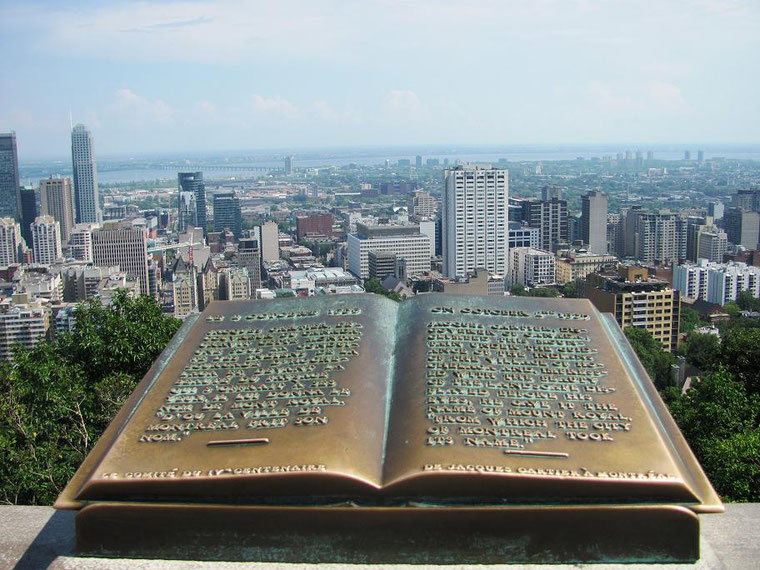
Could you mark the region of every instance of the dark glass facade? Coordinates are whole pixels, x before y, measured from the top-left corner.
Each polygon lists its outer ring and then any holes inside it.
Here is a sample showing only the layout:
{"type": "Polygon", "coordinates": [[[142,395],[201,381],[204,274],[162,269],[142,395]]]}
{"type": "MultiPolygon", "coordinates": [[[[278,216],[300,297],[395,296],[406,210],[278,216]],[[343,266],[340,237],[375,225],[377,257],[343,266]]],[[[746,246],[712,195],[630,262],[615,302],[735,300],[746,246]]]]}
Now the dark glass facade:
{"type": "Polygon", "coordinates": [[[179,192],[190,192],[194,194],[195,198],[195,202],[196,214],[195,219],[197,226],[202,228],[205,236],[207,229],[207,224],[206,201],[205,188],[202,172],[188,172],[184,173],[178,173],[178,182],[179,192]]]}
{"type": "Polygon", "coordinates": [[[9,217],[20,220],[19,187],[20,186],[16,140],[15,132],[0,134],[0,217],[9,217]]]}

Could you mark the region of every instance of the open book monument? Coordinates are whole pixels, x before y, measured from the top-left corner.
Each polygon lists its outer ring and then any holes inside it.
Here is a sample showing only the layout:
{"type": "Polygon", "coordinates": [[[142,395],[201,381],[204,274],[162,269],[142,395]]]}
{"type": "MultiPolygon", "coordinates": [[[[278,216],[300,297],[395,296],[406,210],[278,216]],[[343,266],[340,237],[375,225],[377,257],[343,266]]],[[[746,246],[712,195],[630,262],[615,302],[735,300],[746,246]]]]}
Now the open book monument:
{"type": "Polygon", "coordinates": [[[426,562],[690,561],[699,557],[699,513],[720,512],[722,505],[616,323],[585,300],[472,297],[429,294],[398,304],[376,295],[348,295],[318,298],[213,303],[202,315],[188,320],[133,394],[59,498],[57,508],[77,509],[77,541],[80,551],[107,555],[279,561],[426,562]]]}

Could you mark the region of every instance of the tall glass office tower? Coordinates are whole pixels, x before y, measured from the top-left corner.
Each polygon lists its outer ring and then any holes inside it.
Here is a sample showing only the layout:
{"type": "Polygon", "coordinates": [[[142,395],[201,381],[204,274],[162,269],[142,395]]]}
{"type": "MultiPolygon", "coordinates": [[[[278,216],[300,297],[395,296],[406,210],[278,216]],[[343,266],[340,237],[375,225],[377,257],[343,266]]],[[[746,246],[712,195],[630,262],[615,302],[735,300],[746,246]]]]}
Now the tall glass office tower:
{"type": "Polygon", "coordinates": [[[183,172],[178,173],[179,201],[182,202],[182,192],[188,192],[193,194],[195,199],[195,222],[196,226],[202,228],[204,236],[206,235],[207,227],[206,198],[204,181],[202,172],[183,172]]]}
{"type": "Polygon", "coordinates": [[[19,187],[20,185],[17,153],[16,138],[15,132],[0,134],[0,218],[4,218],[9,217],[17,220],[20,219],[19,187]]]}
{"type": "Polygon", "coordinates": [[[92,137],[90,132],[83,124],[77,124],[72,131],[72,155],[76,217],[76,223],[96,223],[102,221],[102,217],[100,209],[96,167],[94,156],[92,137]]]}

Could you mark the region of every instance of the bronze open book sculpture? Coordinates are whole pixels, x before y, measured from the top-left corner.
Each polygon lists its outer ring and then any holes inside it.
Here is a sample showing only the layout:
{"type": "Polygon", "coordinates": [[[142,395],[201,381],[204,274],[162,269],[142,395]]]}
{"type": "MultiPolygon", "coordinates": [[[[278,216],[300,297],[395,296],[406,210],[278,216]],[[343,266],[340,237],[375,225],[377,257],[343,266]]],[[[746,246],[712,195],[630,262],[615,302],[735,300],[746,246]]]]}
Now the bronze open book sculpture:
{"type": "Polygon", "coordinates": [[[78,545],[82,551],[133,555],[309,561],[330,559],[324,545],[341,560],[458,562],[626,560],[692,560],[698,557],[698,513],[722,511],[720,502],[616,323],[585,300],[473,297],[430,294],[398,304],[376,295],[350,295],[305,299],[213,303],[200,317],[189,319],[137,389],[60,497],[56,507],[78,509],[78,545]]]}

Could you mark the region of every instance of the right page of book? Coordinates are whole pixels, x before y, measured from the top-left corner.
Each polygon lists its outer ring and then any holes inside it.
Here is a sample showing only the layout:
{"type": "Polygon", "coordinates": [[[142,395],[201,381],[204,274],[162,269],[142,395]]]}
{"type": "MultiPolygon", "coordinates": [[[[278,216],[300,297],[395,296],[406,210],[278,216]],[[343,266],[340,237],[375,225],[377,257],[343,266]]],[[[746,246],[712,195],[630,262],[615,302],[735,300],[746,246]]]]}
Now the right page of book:
{"type": "Polygon", "coordinates": [[[450,502],[479,496],[486,500],[564,501],[672,501],[694,504],[711,491],[696,463],[680,437],[646,375],[610,315],[601,315],[588,300],[511,297],[481,297],[428,294],[402,304],[398,322],[394,387],[385,456],[384,483],[386,494],[450,502]]]}

